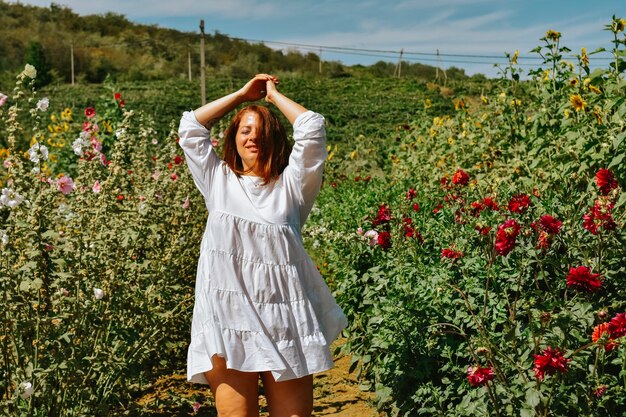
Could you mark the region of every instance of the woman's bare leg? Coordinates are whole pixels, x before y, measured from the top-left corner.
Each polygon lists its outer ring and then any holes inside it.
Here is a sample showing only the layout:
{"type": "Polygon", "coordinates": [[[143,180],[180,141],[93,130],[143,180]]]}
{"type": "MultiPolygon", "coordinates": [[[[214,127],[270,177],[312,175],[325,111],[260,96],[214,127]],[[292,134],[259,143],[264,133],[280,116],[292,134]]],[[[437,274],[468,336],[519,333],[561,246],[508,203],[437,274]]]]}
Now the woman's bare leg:
{"type": "Polygon", "coordinates": [[[313,376],[309,375],[301,378],[289,380],[281,382],[276,382],[270,372],[262,372],[261,376],[269,408],[270,417],[310,417],[313,410],[313,376]]]}
{"type": "Polygon", "coordinates": [[[204,374],[208,381],[214,396],[219,417],[259,417],[258,391],[258,384],[259,374],[256,372],[243,372],[231,369],[227,369],[225,359],[215,355],[213,358],[213,369],[204,374]]]}

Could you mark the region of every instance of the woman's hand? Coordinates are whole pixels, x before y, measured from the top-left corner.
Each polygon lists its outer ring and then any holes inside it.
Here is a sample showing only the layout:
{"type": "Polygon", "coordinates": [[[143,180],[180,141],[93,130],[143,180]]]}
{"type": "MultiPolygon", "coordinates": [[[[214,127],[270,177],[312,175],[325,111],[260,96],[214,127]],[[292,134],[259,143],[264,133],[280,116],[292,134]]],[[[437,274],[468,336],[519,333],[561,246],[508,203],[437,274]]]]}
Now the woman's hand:
{"type": "Polygon", "coordinates": [[[239,92],[240,97],[246,102],[256,101],[266,97],[267,93],[270,92],[270,84],[274,91],[276,91],[275,85],[279,83],[277,78],[268,74],[258,74],[253,78],[240,89],[239,92]]]}

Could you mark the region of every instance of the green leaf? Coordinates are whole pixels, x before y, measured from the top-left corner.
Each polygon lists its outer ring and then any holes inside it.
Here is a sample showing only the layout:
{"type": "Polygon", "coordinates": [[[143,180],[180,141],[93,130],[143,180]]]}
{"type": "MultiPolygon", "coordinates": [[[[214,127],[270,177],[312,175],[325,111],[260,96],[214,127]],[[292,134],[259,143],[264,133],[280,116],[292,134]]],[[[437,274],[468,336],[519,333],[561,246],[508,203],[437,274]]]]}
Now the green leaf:
{"type": "Polygon", "coordinates": [[[24,279],[20,284],[20,288],[19,286],[20,291],[25,292],[29,291],[31,286],[31,280],[29,279],[24,279]]]}
{"type": "Polygon", "coordinates": [[[626,153],[622,153],[614,157],[608,167],[609,168],[610,168],[614,166],[619,165],[626,155],[626,153]]]}
{"type": "Polygon", "coordinates": [[[540,404],[541,400],[541,394],[536,388],[532,387],[526,391],[526,397],[525,395],[526,403],[526,404],[533,408],[540,404]]]}

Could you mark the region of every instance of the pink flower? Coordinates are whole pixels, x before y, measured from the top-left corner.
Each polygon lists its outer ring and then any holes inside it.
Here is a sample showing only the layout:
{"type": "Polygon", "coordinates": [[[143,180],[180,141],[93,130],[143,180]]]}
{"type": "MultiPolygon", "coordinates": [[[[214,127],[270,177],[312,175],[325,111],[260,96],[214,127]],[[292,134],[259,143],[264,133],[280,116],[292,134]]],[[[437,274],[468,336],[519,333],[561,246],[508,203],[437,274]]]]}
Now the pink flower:
{"type": "Polygon", "coordinates": [[[201,406],[202,405],[198,402],[194,402],[192,407],[193,407],[194,414],[195,413],[197,413],[199,409],[201,406]]]}
{"type": "Polygon", "coordinates": [[[178,180],[179,177],[178,176],[175,172],[171,174],[171,180],[175,181],[178,180]]]}
{"type": "Polygon", "coordinates": [[[95,115],[95,109],[92,107],[87,107],[84,112],[85,116],[88,118],[93,118],[95,115]]]}
{"type": "Polygon", "coordinates": [[[96,180],[93,185],[92,190],[95,193],[99,193],[101,190],[101,186],[98,180],[96,180]]]}
{"type": "Polygon", "coordinates": [[[366,232],[365,231],[364,237],[369,240],[368,241],[369,246],[374,246],[377,244],[378,240],[378,232],[375,230],[370,230],[366,232]]]}
{"type": "Polygon", "coordinates": [[[66,195],[72,192],[74,188],[74,183],[72,179],[72,178],[63,175],[56,181],[57,190],[61,192],[65,195],[66,195]]]}
{"type": "Polygon", "coordinates": [[[357,233],[359,235],[363,235],[364,233],[363,229],[360,227],[358,227],[357,230],[356,234],[357,233]]]}
{"type": "Polygon", "coordinates": [[[190,199],[188,195],[187,196],[182,206],[183,209],[188,209],[190,205],[190,199]]]}

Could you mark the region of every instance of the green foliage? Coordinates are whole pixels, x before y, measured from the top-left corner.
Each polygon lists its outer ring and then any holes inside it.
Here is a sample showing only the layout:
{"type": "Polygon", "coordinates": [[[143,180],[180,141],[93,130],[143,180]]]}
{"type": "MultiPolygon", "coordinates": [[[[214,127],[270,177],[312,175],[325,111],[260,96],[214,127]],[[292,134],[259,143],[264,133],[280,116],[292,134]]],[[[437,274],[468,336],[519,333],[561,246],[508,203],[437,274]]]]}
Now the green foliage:
{"type": "MultiPolygon", "coordinates": [[[[355,355],[354,366],[379,398],[379,407],[392,415],[495,416],[613,416],[626,414],[626,348],[623,337],[615,349],[605,349],[607,337],[592,341],[593,329],[626,310],[626,267],[625,198],[626,173],[624,164],[626,128],[624,122],[626,85],[618,66],[588,74],[583,50],[578,68],[563,62],[564,47],[558,45],[559,34],[548,33],[537,51],[545,55],[544,67],[534,71],[532,81],[520,82],[514,57],[496,87],[478,99],[464,94],[454,97],[455,112],[450,116],[422,106],[390,142],[383,172],[374,178],[334,177],[323,189],[305,234],[350,321],[347,350],[355,355]],[[536,355],[541,355],[546,347],[559,348],[569,360],[565,373],[546,374],[542,381],[533,370],[536,355]],[[571,269],[584,265],[603,278],[600,290],[593,292],[567,284],[571,269]],[[522,226],[511,253],[498,254],[497,230],[510,218],[522,226]],[[615,227],[599,228],[596,235],[584,218],[595,207],[602,208],[615,223],[615,227]],[[602,191],[594,177],[601,168],[610,168],[621,188],[602,191]],[[491,369],[494,380],[472,387],[467,375],[473,365],[491,369]],[[547,214],[563,222],[558,233],[545,233],[539,221],[547,214]],[[508,203],[519,194],[528,196],[529,207],[519,211],[508,203]],[[497,202],[498,208],[486,208],[485,197],[497,202]],[[391,233],[389,244],[379,238],[382,232],[391,233]],[[459,169],[470,175],[464,182],[459,169]]],[[[330,173],[346,171],[345,157],[327,163],[330,173]]],[[[613,51],[620,63],[621,49],[613,51]]]]}
{"type": "Polygon", "coordinates": [[[83,156],[62,153],[63,147],[51,146],[47,155],[42,149],[45,129],[35,128],[31,151],[39,147],[39,159],[19,151],[15,144],[26,126],[19,125],[19,114],[26,112],[36,125],[43,110],[32,109],[34,101],[29,88],[33,83],[26,71],[20,75],[8,109],[0,108],[4,132],[8,132],[9,157],[3,156],[3,194],[10,190],[14,204],[7,203],[0,210],[1,259],[0,296],[5,307],[2,314],[0,384],[1,411],[9,415],[110,415],[115,407],[131,407],[133,396],[163,373],[183,364],[187,342],[186,332],[171,332],[166,329],[187,329],[193,302],[194,262],[205,216],[202,210],[189,209],[203,207],[185,167],[173,133],[162,139],[157,139],[151,118],[121,107],[121,99],[94,100],[95,114],[65,110],[52,125],[62,127],[52,143],[77,138],[84,143],[73,145],[83,156]],[[64,173],[60,177],[47,175],[52,171],[64,173]],[[73,178],[73,185],[67,185],[67,176],[73,178]]]}

